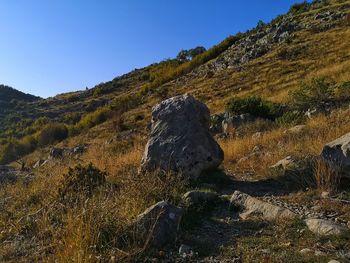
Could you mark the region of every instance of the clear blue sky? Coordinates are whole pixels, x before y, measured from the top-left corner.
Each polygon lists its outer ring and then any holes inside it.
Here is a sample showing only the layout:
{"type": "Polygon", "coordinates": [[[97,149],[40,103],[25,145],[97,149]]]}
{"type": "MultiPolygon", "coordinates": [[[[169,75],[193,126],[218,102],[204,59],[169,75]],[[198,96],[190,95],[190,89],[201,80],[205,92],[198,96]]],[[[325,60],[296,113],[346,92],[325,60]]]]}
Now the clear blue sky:
{"type": "Polygon", "coordinates": [[[45,97],[51,96],[64,92],[73,91],[93,86],[101,82],[108,81],[121,74],[176,55],[179,50],[202,45],[207,48],[221,41],[229,35],[252,28],[260,20],[269,21],[277,15],[286,12],[293,3],[302,1],[291,0],[146,0],[0,0],[0,83],[8,85],[25,92],[45,97]]]}

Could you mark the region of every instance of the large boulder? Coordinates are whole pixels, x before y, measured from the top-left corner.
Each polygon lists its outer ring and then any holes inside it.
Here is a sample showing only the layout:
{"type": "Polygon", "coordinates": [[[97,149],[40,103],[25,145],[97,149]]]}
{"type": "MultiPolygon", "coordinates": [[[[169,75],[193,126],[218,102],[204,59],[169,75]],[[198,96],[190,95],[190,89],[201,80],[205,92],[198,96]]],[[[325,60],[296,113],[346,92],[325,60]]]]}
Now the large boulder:
{"type": "Polygon", "coordinates": [[[348,133],[343,136],[325,145],[321,153],[321,157],[328,161],[332,162],[334,164],[339,166],[342,170],[348,174],[349,174],[350,164],[350,133],[348,133]]]}
{"type": "Polygon", "coordinates": [[[155,106],[152,112],[152,121],[150,138],[146,146],[143,158],[141,164],[141,171],[153,171],[159,169],[163,171],[170,171],[182,173],[185,176],[195,180],[203,172],[210,169],[218,167],[222,162],[224,157],[223,151],[211,135],[209,131],[210,119],[210,115],[209,110],[206,105],[198,101],[189,95],[186,94],[168,99],[155,106]]]}
{"type": "Polygon", "coordinates": [[[142,245],[160,248],[171,242],[175,242],[177,234],[181,220],[182,213],[182,209],[172,205],[165,201],[161,201],[147,209],[146,211],[139,215],[135,222],[133,226],[135,233],[137,233],[137,236],[142,245]]]}

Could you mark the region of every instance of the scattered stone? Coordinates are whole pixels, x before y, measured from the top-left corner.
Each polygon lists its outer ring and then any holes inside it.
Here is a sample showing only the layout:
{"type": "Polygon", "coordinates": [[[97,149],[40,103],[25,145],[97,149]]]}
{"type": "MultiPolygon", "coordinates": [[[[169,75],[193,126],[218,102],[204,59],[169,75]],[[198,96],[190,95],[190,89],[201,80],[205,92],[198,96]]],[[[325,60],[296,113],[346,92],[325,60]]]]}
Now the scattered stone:
{"type": "Polygon", "coordinates": [[[259,139],[263,136],[263,132],[257,132],[252,135],[252,139],[259,139]]]}
{"type": "Polygon", "coordinates": [[[347,231],[347,228],[338,224],[334,223],[331,221],[323,219],[306,219],[305,222],[308,227],[310,231],[318,235],[325,235],[323,236],[332,235],[339,235],[347,231]]]}
{"type": "Polygon", "coordinates": [[[182,214],[182,209],[172,205],[165,201],[161,201],[147,209],[146,211],[139,215],[133,226],[138,236],[143,243],[148,242],[147,246],[148,245],[152,247],[162,247],[168,243],[175,242],[182,214]]]}
{"type": "Polygon", "coordinates": [[[297,125],[285,131],[285,134],[299,134],[305,132],[305,131],[307,127],[306,125],[297,125]]]}
{"type": "Polygon", "coordinates": [[[62,158],[64,153],[64,149],[58,148],[57,148],[54,147],[50,149],[49,155],[49,159],[53,159],[62,158]]]}
{"type": "Polygon", "coordinates": [[[270,167],[270,168],[275,169],[281,169],[279,168],[285,169],[289,168],[295,165],[295,161],[291,156],[287,156],[287,157],[279,161],[275,164],[270,167]]]}
{"type": "Polygon", "coordinates": [[[216,168],[223,162],[224,154],[220,147],[210,134],[209,129],[210,117],[209,110],[206,105],[198,101],[189,95],[186,94],[168,99],[155,106],[152,112],[152,122],[151,135],[146,147],[141,164],[141,171],[153,171],[159,169],[165,171],[179,172],[183,175],[195,180],[205,171],[211,169],[216,168]]]}
{"type": "Polygon", "coordinates": [[[328,262],[329,263],[341,263],[338,261],[333,259],[328,262]]]}
{"type": "Polygon", "coordinates": [[[88,147],[84,144],[82,144],[75,146],[72,150],[73,154],[81,154],[85,152],[87,148],[88,147]]]}
{"type": "Polygon", "coordinates": [[[43,166],[43,164],[47,161],[45,160],[39,159],[33,166],[34,169],[36,169],[42,166],[43,166]]]}
{"type": "Polygon", "coordinates": [[[228,115],[228,113],[224,112],[226,113],[221,113],[212,115],[211,118],[211,122],[210,131],[213,135],[214,134],[222,133],[222,122],[228,115]]]}
{"type": "Polygon", "coordinates": [[[278,206],[265,202],[241,192],[235,191],[231,198],[230,203],[235,206],[242,207],[246,210],[242,213],[240,215],[241,218],[246,219],[251,216],[261,216],[265,219],[271,221],[279,219],[292,219],[296,217],[296,214],[288,209],[278,206]]]}
{"type": "Polygon", "coordinates": [[[318,115],[318,110],[316,109],[310,110],[312,109],[308,109],[305,113],[305,117],[306,116],[310,119],[312,119],[317,113],[318,115]]]}
{"type": "Polygon", "coordinates": [[[348,133],[343,136],[325,145],[321,153],[321,157],[328,161],[329,161],[338,166],[339,166],[346,175],[349,175],[350,167],[350,133],[348,133]]]}

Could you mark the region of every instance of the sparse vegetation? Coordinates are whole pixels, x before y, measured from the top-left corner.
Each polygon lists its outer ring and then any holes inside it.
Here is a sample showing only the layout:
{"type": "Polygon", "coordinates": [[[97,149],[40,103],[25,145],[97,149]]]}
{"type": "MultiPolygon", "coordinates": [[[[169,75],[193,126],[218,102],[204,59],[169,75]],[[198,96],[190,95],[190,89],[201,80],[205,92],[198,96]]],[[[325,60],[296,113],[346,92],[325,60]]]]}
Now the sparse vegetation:
{"type": "MultiPolygon", "coordinates": [[[[289,155],[302,167],[308,158],[319,154],[324,144],[350,132],[350,121],[348,107],[350,96],[350,66],[347,53],[350,47],[348,28],[340,25],[333,29],[315,34],[305,30],[293,32],[293,42],[277,44],[268,55],[253,60],[241,67],[215,71],[210,78],[194,74],[189,77],[184,75],[218,57],[238,40],[257,31],[252,31],[229,38],[220,44],[185,60],[170,59],[130,73],[82,92],[61,95],[45,100],[34,100],[29,103],[16,99],[0,102],[0,165],[20,159],[30,171],[25,179],[0,187],[0,262],[44,262],[58,261],[97,262],[127,262],[146,261],[153,258],[166,259],[168,250],[173,260],[177,258],[178,244],[190,244],[201,259],[208,257],[233,260],[267,262],[327,262],[331,259],[341,257],[350,249],[349,237],[320,237],[310,233],[302,220],[273,223],[262,222],[258,217],[241,221],[235,211],[212,213],[205,209],[198,223],[182,230],[175,247],[167,247],[161,251],[149,251],[139,244],[138,234],[130,229],[137,216],[150,206],[161,200],[180,206],[184,192],[195,189],[209,189],[223,195],[230,194],[238,187],[258,195],[268,193],[264,198],[271,198],[287,205],[319,209],[327,215],[334,215],[344,225],[350,221],[349,187],[340,183],[340,174],[330,163],[319,160],[306,170],[289,169],[274,173],[270,166],[289,155]],[[137,172],[147,139],[151,108],[160,100],[186,92],[203,99],[213,113],[221,113],[225,108],[234,114],[249,113],[259,118],[254,122],[240,126],[238,137],[217,137],[225,155],[224,165],[221,170],[211,171],[196,185],[191,184],[178,175],[160,172],[145,174],[137,172]],[[83,143],[90,144],[83,154],[50,161],[38,169],[30,169],[38,160],[47,159],[48,149],[41,146],[58,143],[61,148],[72,148],[83,143]],[[305,123],[306,129],[296,134],[285,132],[289,127],[305,123]],[[340,200],[320,198],[320,191],[327,191],[340,200]],[[311,119],[305,117],[304,111],[315,108],[319,110],[311,119]],[[301,255],[300,250],[306,248],[313,250],[310,255],[301,255]],[[286,191],[285,195],[270,196],[275,192],[286,191]],[[325,254],[315,255],[316,250],[325,254]]],[[[316,4],[301,3],[290,8],[296,23],[304,23],[325,10],[325,0],[316,4]]],[[[326,10],[349,10],[349,1],[331,0],[326,10]]],[[[229,207],[228,201],[222,196],[223,207],[229,207]]],[[[284,21],[283,15],[272,22],[284,21]]],[[[269,27],[259,22],[258,27],[269,27]]],[[[11,163],[16,168],[21,164],[11,163]]]]}
{"type": "Polygon", "coordinates": [[[68,203],[77,201],[76,199],[82,196],[85,198],[83,201],[92,196],[96,189],[101,186],[106,182],[106,173],[102,172],[96,168],[90,163],[88,166],[84,167],[80,165],[74,168],[75,169],[70,168],[67,175],[64,176],[64,180],[59,190],[59,195],[61,200],[68,203]]]}

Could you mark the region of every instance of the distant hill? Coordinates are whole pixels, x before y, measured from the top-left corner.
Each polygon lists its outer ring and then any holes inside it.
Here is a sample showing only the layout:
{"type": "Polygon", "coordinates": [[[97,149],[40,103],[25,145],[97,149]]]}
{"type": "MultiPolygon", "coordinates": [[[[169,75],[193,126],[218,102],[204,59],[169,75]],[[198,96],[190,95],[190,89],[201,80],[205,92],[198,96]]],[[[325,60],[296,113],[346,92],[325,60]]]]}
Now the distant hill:
{"type": "Polygon", "coordinates": [[[24,101],[31,102],[39,99],[41,98],[30,94],[23,93],[11,87],[5,85],[1,85],[0,83],[0,101],[10,102],[11,100],[15,99],[19,101],[24,101]]]}

